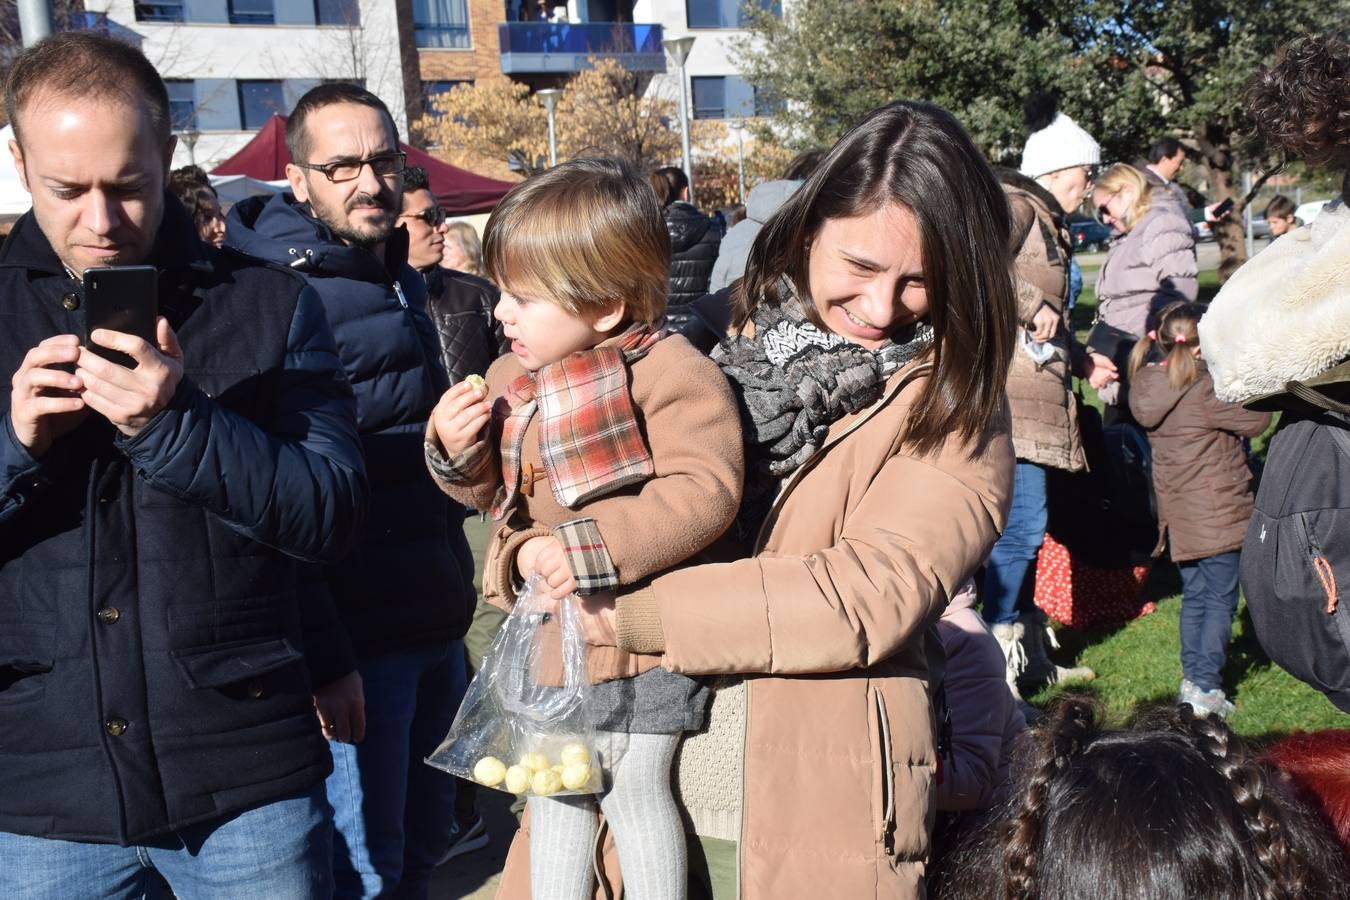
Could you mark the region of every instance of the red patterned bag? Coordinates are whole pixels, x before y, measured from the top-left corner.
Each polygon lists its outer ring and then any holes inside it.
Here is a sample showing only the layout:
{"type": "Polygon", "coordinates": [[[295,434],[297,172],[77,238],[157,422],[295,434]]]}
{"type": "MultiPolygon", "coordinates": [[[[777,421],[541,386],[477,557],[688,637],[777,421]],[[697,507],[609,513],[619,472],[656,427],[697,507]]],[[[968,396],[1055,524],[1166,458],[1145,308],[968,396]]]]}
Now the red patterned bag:
{"type": "Polygon", "coordinates": [[[1069,550],[1048,534],[1039,552],[1035,584],[1035,603],[1053,620],[1069,627],[1086,628],[1122,624],[1152,612],[1156,608],[1153,602],[1144,602],[1141,597],[1142,586],[1151,569],[1151,562],[1130,567],[1104,568],[1093,566],[1073,557],[1069,550]]]}

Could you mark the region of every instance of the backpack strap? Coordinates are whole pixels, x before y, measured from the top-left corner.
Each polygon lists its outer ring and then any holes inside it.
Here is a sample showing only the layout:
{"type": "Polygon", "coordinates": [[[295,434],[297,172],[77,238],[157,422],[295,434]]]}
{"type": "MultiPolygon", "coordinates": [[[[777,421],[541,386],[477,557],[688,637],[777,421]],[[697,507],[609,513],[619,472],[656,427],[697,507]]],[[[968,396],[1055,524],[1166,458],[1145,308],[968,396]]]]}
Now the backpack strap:
{"type": "Polygon", "coordinates": [[[1316,407],[1343,415],[1350,415],[1350,404],[1342,403],[1331,398],[1321,391],[1300,381],[1295,381],[1286,382],[1286,391],[1301,400],[1316,407]]]}

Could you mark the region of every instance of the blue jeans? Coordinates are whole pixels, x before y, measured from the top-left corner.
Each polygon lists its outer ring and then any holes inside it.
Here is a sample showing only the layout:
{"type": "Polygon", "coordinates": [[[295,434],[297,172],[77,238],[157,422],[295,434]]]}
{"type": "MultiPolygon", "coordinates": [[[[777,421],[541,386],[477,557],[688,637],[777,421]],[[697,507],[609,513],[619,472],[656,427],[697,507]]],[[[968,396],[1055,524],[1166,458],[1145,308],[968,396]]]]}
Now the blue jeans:
{"type": "Polygon", "coordinates": [[[335,812],[334,868],[337,898],[426,898],[430,876],[447,850],[454,827],[455,778],[423,762],[446,736],[466,689],[465,658],[462,641],[456,640],[435,646],[369,658],[359,665],[366,699],[366,733],[363,741],[356,745],[331,742],[335,770],[327,781],[328,798],[335,812]]]}
{"type": "Polygon", "coordinates": [[[985,621],[990,624],[1010,624],[1017,621],[1021,613],[1030,611],[1034,603],[1035,566],[1039,550],[1044,540],[1047,518],[1046,470],[1040,465],[1019,460],[1016,465],[1012,503],[1004,532],[994,546],[986,566],[982,599],[982,610],[985,621]]]}
{"type": "Polygon", "coordinates": [[[1184,677],[1202,690],[1207,691],[1222,687],[1222,675],[1234,617],[1238,606],[1239,552],[1234,551],[1178,564],[1183,584],[1183,595],[1180,619],[1181,659],[1184,677]]]}
{"type": "Polygon", "coordinates": [[[104,900],[138,900],[159,895],[153,875],[158,870],[178,897],[206,900],[264,897],[279,900],[324,900],[332,896],[332,829],[321,785],[304,794],[262,806],[219,821],[187,827],[149,844],[129,847],[68,841],[0,833],[0,896],[28,900],[104,900]]]}

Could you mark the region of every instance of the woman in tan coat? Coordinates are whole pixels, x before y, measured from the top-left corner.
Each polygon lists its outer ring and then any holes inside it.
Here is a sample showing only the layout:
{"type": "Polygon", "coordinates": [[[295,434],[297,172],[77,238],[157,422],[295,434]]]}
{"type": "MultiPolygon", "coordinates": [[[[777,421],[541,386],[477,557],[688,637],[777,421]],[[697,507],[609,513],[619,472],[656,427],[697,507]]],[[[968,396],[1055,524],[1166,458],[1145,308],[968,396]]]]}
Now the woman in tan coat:
{"type": "MultiPolygon", "coordinates": [[[[817,171],[763,229],[737,289],[735,331],[714,353],[742,402],[747,445],[746,500],[724,546],[729,561],[672,572],[592,613],[593,641],[660,655],[670,671],[716,677],[706,727],[683,742],[676,782],[691,831],[691,896],[791,899],[921,897],[934,806],[937,761],[931,693],[943,664],[934,626],[949,598],[984,560],[1004,522],[1011,493],[1013,457],[1004,387],[1012,351],[1015,305],[1009,266],[1009,213],[998,182],[953,117],[926,103],[898,102],[874,111],[831,150],[817,171]]],[[[523,841],[516,841],[501,895],[521,896],[512,886],[523,841]]]]}

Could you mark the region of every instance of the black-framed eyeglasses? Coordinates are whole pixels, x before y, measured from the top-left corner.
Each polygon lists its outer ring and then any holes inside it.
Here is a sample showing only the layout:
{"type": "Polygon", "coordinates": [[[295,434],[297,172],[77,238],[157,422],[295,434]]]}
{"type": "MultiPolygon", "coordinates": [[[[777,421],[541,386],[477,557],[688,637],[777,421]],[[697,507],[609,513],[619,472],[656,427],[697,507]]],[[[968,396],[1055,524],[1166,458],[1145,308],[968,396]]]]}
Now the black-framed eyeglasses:
{"type": "Polygon", "coordinates": [[[418,213],[403,213],[399,218],[410,218],[419,219],[424,222],[427,226],[433,229],[439,227],[446,221],[447,215],[444,209],[437,204],[418,213]]]}
{"type": "Polygon", "coordinates": [[[363,168],[368,165],[377,177],[391,177],[404,171],[407,155],[403,152],[390,152],[358,160],[344,160],[327,164],[295,163],[299,168],[322,172],[330,182],[337,183],[349,182],[358,178],[363,168]]]}

